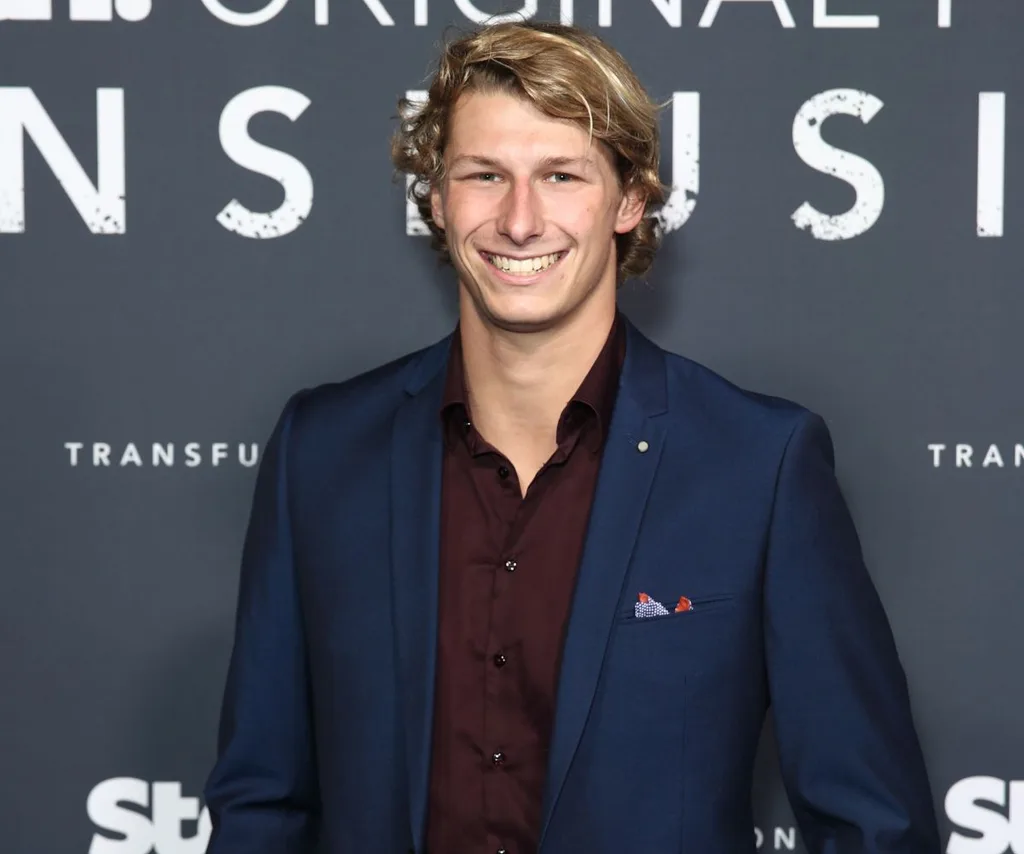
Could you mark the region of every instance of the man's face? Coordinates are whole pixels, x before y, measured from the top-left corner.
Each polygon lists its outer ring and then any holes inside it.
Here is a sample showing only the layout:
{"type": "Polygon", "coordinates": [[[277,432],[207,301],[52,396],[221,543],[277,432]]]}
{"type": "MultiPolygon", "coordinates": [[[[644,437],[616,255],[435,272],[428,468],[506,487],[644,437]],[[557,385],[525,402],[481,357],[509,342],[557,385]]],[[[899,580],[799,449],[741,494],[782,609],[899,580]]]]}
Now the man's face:
{"type": "Polygon", "coordinates": [[[643,202],[634,194],[622,194],[610,152],[602,143],[589,141],[587,132],[574,124],[546,116],[529,103],[505,93],[473,92],[461,96],[453,112],[445,154],[446,178],[431,194],[433,219],[446,233],[449,250],[463,290],[484,323],[519,332],[549,328],[603,297],[614,303],[616,284],[615,234],[631,231],[643,215],[643,202]]]}

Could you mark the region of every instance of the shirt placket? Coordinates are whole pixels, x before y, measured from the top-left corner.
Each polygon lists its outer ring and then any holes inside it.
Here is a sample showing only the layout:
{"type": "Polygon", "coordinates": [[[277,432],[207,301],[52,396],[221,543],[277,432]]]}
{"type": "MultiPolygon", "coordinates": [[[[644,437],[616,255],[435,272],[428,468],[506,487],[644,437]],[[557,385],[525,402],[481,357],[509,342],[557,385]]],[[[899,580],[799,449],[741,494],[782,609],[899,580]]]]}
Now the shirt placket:
{"type": "Polygon", "coordinates": [[[501,521],[502,534],[496,543],[486,644],[483,743],[485,821],[490,852],[513,851],[506,833],[501,832],[510,822],[509,808],[513,801],[514,780],[509,778],[515,771],[518,745],[511,741],[510,717],[514,716],[516,674],[521,672],[522,662],[515,659],[517,648],[510,636],[511,603],[516,599],[514,587],[522,583],[522,553],[525,512],[529,499],[521,499],[518,478],[510,463],[501,454],[495,454],[492,463],[496,473],[493,493],[494,505],[501,521]]]}

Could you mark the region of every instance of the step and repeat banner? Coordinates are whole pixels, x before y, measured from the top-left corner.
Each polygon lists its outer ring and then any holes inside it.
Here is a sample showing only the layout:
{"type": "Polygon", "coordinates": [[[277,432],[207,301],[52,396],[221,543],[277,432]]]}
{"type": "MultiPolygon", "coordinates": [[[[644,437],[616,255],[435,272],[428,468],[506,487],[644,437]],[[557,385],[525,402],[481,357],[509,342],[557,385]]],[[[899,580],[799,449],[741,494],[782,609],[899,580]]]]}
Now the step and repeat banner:
{"type": "MultiPolygon", "coordinates": [[[[1024,854],[1024,392],[1024,4],[1015,0],[559,0],[101,0],[0,0],[0,449],[0,758],[0,820],[5,854],[200,854],[211,826],[199,794],[214,757],[216,724],[231,640],[241,544],[260,451],[286,398],[299,387],[346,378],[442,337],[457,320],[453,274],[437,265],[387,156],[399,95],[422,92],[439,41],[501,12],[581,24],[621,49],[664,110],[664,180],[675,188],[661,216],[667,237],[649,281],[624,286],[622,308],[656,342],[708,365],[742,386],[795,399],[825,416],[835,438],[838,471],[904,661],[949,854],[1024,854]]],[[[754,787],[758,851],[804,851],[777,774],[769,719],[754,787]]]]}

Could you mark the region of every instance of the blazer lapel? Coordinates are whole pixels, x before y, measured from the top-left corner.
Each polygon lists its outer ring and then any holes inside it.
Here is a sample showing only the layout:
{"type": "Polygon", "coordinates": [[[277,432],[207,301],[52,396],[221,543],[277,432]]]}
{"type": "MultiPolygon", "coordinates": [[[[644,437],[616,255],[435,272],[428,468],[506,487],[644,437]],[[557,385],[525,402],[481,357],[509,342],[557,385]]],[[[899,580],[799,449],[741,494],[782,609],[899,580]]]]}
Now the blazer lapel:
{"type": "Polygon", "coordinates": [[[412,376],[405,389],[407,395],[395,418],[391,448],[391,565],[394,611],[392,615],[398,659],[398,683],[396,687],[403,713],[411,827],[415,854],[423,854],[428,790],[436,657],[442,456],[442,432],[439,414],[451,335],[426,350],[412,369],[412,376]]]}
{"type": "Polygon", "coordinates": [[[542,813],[540,841],[541,845],[591,707],[623,584],[665,437],[665,419],[657,417],[667,410],[665,353],[627,322],[627,348],[614,412],[609,429],[596,488],[563,651],[542,813]]]}

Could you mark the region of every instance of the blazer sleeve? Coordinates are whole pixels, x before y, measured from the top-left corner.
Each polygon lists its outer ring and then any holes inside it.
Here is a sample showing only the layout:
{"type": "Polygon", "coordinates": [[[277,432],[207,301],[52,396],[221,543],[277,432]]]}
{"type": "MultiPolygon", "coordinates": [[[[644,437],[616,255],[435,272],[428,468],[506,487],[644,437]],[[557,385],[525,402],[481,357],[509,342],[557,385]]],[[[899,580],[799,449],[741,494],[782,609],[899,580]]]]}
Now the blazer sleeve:
{"type": "Polygon", "coordinates": [[[940,846],[929,782],[912,717],[906,681],[883,606],[866,569],[854,525],[834,475],[833,447],[827,427],[821,417],[805,411],[789,438],[779,470],[767,550],[764,587],[764,625],[768,679],[783,781],[810,854],[938,854],[940,846]]]}
{"type": "Polygon", "coordinates": [[[308,686],[308,670],[289,519],[287,450],[294,412],[303,391],[289,399],[269,439],[259,467],[242,554],[234,638],[221,711],[216,762],[203,791],[213,825],[206,854],[306,854],[313,851],[318,828],[319,809],[308,686]]]}

